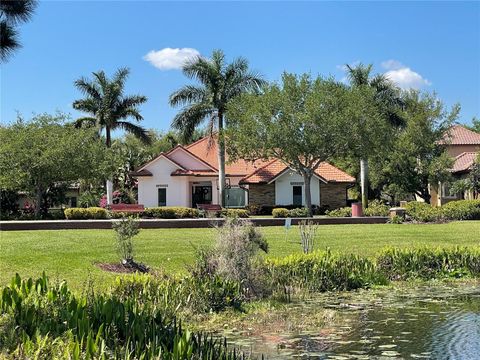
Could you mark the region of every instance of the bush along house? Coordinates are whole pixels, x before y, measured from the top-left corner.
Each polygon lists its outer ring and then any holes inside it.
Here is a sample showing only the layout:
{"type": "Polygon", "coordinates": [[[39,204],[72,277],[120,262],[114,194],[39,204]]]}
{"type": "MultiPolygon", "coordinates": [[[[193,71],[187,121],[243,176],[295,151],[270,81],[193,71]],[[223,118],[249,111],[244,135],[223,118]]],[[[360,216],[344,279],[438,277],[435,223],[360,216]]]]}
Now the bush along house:
{"type": "MultiPolygon", "coordinates": [[[[161,154],[132,173],[138,179],[138,202],[146,207],[167,206],[176,206],[195,207],[199,204],[219,204],[218,187],[218,172],[217,145],[213,138],[206,137],[186,146],[178,145],[168,152],[161,154]]],[[[293,205],[299,207],[304,206],[304,185],[303,178],[277,159],[266,161],[259,160],[252,162],[241,160],[229,163],[227,155],[226,174],[226,207],[239,208],[249,205],[269,206],[280,205],[293,205]]],[[[327,162],[320,165],[311,181],[312,205],[330,209],[347,206],[347,189],[355,183],[355,178],[327,162]]]]}

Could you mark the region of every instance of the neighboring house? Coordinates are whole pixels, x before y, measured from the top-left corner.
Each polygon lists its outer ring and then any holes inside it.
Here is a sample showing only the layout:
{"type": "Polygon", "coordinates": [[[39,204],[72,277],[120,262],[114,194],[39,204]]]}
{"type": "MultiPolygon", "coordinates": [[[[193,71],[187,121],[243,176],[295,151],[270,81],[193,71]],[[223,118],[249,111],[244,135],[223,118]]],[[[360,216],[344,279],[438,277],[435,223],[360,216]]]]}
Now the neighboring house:
{"type": "MultiPolygon", "coordinates": [[[[138,202],[148,207],[163,206],[176,206],[195,207],[199,204],[219,204],[218,185],[218,171],[217,144],[212,138],[206,137],[187,146],[178,145],[167,153],[162,153],[154,159],[131,173],[138,179],[138,202]]],[[[261,161],[248,162],[243,160],[229,163],[227,156],[226,173],[226,207],[242,207],[248,205],[304,205],[304,185],[303,178],[290,169],[279,160],[261,161]]],[[[312,204],[327,207],[331,209],[346,206],[347,200],[347,189],[355,183],[355,178],[328,163],[322,163],[315,173],[311,181],[312,204]]]]}
{"type": "MultiPolygon", "coordinates": [[[[459,180],[466,177],[480,152],[480,134],[464,127],[460,125],[454,125],[445,136],[444,144],[447,148],[448,154],[455,160],[451,170],[454,180],[459,180]]],[[[449,184],[439,184],[438,187],[431,186],[430,190],[431,194],[431,204],[437,206],[442,205],[454,200],[465,199],[469,199],[474,196],[470,192],[455,194],[451,194],[449,184]]]]}
{"type": "MultiPolygon", "coordinates": [[[[73,207],[78,207],[78,199],[80,195],[80,189],[79,184],[75,183],[67,187],[65,194],[65,204],[51,208],[51,209],[55,209],[73,207]]],[[[35,200],[25,192],[21,191],[17,193],[18,195],[17,203],[20,209],[23,209],[34,204],[35,200]]]]}

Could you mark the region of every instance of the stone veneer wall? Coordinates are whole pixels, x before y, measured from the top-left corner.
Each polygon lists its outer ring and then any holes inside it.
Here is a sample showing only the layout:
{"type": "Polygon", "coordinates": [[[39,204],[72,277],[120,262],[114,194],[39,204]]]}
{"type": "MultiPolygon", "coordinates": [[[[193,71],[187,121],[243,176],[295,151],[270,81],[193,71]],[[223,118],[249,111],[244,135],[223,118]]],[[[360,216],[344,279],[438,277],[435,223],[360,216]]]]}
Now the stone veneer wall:
{"type": "Polygon", "coordinates": [[[347,206],[347,188],[349,184],[341,183],[332,183],[326,184],[320,183],[320,198],[321,206],[328,206],[329,210],[347,206]]]}
{"type": "Polygon", "coordinates": [[[249,204],[254,205],[275,205],[275,184],[274,183],[270,184],[249,184],[249,204]]]}

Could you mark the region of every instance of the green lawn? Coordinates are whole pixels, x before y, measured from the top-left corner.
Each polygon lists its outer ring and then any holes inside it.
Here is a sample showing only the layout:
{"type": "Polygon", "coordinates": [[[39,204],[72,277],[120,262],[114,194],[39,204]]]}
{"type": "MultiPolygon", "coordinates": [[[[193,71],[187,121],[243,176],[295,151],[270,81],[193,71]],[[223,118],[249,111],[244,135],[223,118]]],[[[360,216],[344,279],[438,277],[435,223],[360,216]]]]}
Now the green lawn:
{"type": "MultiPolygon", "coordinates": [[[[100,262],[113,262],[117,260],[114,248],[114,234],[112,230],[56,230],[54,231],[22,231],[0,232],[0,284],[6,284],[17,271],[22,277],[39,275],[44,269],[51,278],[66,279],[74,288],[80,288],[90,276],[98,287],[104,286],[115,277],[100,270],[93,263],[100,262]]],[[[329,247],[334,251],[351,252],[364,255],[372,255],[386,246],[408,247],[413,246],[425,246],[480,245],[480,221],[427,225],[335,225],[321,226],[317,235],[317,250],[329,247]]],[[[154,230],[141,230],[140,234],[135,240],[136,259],[153,267],[175,272],[181,271],[193,260],[194,246],[211,244],[215,234],[214,229],[156,229],[154,230]]],[[[298,230],[295,226],[289,231],[287,241],[283,227],[266,227],[262,229],[270,244],[270,256],[282,256],[301,251],[298,230]]]]}

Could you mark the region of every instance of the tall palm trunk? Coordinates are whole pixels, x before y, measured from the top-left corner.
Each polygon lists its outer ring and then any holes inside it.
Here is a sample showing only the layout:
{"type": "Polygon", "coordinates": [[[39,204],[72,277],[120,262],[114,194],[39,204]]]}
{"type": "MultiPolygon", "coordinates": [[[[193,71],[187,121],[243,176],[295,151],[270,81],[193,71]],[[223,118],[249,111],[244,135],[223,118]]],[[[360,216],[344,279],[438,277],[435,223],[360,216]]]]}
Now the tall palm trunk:
{"type": "Polygon", "coordinates": [[[225,167],[225,141],[223,135],[223,113],[219,111],[218,116],[218,178],[219,200],[219,205],[223,207],[225,206],[225,186],[226,182],[225,167]]]}
{"type": "MultiPolygon", "coordinates": [[[[111,205],[113,202],[113,180],[114,179],[110,178],[106,180],[106,185],[107,201],[107,205],[111,205]]],[[[106,126],[106,144],[107,148],[111,148],[111,134],[110,127],[106,126]]]]}
{"type": "Polygon", "coordinates": [[[364,159],[360,159],[360,172],[361,186],[362,206],[365,210],[368,206],[368,161],[364,159]]]}

